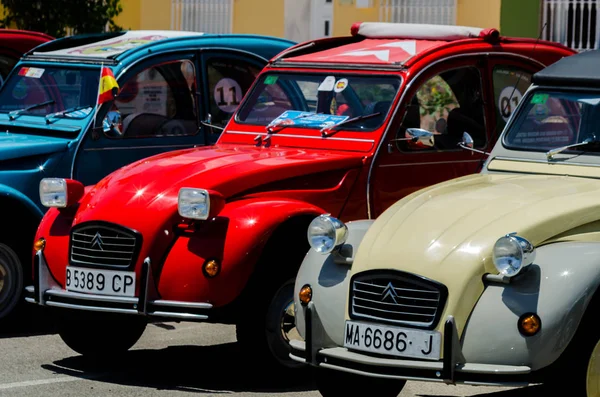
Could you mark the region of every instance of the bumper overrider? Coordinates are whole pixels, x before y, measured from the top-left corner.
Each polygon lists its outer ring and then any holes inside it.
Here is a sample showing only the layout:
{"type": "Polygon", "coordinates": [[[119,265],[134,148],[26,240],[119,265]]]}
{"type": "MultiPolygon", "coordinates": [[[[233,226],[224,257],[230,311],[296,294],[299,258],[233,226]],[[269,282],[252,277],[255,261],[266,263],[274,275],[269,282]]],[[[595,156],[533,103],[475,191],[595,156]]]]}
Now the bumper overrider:
{"type": "Polygon", "coordinates": [[[449,384],[461,383],[479,385],[514,386],[524,386],[530,384],[529,377],[532,369],[528,366],[520,366],[467,363],[463,355],[461,345],[453,316],[446,316],[443,333],[443,358],[437,361],[419,360],[407,358],[393,358],[353,351],[341,346],[331,347],[331,341],[328,346],[314,302],[310,302],[303,308],[305,319],[305,341],[291,340],[292,349],[290,356],[293,360],[314,366],[367,376],[383,378],[443,382],[449,384]]]}
{"type": "Polygon", "coordinates": [[[30,303],[61,308],[113,313],[150,316],[160,318],[169,318],[190,321],[204,321],[209,318],[208,313],[213,307],[210,303],[177,301],[157,299],[158,295],[152,275],[150,258],[146,258],[143,263],[139,280],[140,285],[138,297],[126,297],[74,292],[65,290],[56,282],[49,269],[42,250],[38,250],[34,258],[34,285],[25,287],[25,300],[30,303]]]}

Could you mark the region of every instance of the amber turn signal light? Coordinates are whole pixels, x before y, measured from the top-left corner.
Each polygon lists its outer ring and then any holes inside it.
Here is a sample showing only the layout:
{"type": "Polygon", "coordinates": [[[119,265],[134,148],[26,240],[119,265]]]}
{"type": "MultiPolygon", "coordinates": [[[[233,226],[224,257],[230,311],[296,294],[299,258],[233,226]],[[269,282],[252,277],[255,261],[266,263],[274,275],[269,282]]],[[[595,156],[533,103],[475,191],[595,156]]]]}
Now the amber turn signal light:
{"type": "Polygon", "coordinates": [[[533,313],[526,313],[521,316],[518,321],[518,328],[520,333],[525,336],[532,336],[538,333],[541,328],[541,319],[537,314],[533,313]]]}
{"type": "Polygon", "coordinates": [[[218,261],[217,261],[213,259],[206,261],[203,266],[203,271],[206,276],[210,278],[216,277],[219,273],[221,267],[218,261]]]}
{"type": "Polygon", "coordinates": [[[46,243],[45,239],[41,238],[35,242],[33,247],[36,252],[44,249],[45,247],[45,243],[46,243]]]}
{"type": "Polygon", "coordinates": [[[299,298],[301,302],[303,305],[307,305],[312,299],[312,288],[308,284],[303,286],[299,292],[299,298]]]}

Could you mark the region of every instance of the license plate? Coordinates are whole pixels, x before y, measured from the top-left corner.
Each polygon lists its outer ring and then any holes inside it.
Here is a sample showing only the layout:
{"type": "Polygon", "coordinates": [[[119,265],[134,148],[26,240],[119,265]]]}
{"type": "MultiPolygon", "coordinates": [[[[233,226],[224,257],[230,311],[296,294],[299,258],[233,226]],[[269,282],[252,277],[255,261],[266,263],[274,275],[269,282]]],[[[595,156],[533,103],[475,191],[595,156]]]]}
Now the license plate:
{"type": "Polygon", "coordinates": [[[436,331],[428,331],[373,324],[369,323],[350,321],[346,321],[344,340],[344,347],[352,349],[401,357],[407,357],[424,359],[439,360],[441,347],[441,334],[436,331]]]}
{"type": "Polygon", "coordinates": [[[80,268],[69,266],[66,269],[66,290],[78,292],[92,293],[105,295],[128,296],[134,296],[135,290],[135,272],[120,271],[80,268]]]}

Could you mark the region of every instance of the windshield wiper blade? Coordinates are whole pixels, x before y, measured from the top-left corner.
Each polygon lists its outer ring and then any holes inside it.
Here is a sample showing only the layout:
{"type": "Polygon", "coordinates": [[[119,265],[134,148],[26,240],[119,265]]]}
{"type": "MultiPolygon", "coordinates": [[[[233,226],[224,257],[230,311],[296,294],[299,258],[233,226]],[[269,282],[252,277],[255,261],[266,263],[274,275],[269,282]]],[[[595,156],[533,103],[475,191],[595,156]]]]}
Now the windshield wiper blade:
{"type": "Polygon", "coordinates": [[[53,100],[50,100],[43,102],[28,106],[28,107],[22,109],[14,110],[8,113],[9,118],[11,121],[16,119],[16,116],[20,115],[21,113],[41,107],[51,104],[55,103],[55,101],[53,100]]]}
{"type": "MultiPolygon", "coordinates": [[[[283,124],[280,123],[272,125],[267,125],[266,130],[267,134],[264,139],[265,142],[269,141],[272,135],[277,133],[282,130],[289,127],[296,126],[296,124],[283,124]],[[274,128],[279,127],[276,129],[274,128]]],[[[324,113],[314,113],[310,112],[310,113],[300,115],[290,120],[295,120],[320,114],[324,113]]],[[[260,134],[253,139],[256,141],[262,141],[263,139],[260,134]]]]}
{"type": "Polygon", "coordinates": [[[46,123],[48,124],[50,123],[50,119],[56,117],[63,117],[70,113],[80,110],[89,108],[93,107],[91,105],[87,105],[85,106],[79,106],[70,108],[60,111],[49,114],[45,116],[46,123]]]}
{"type": "Polygon", "coordinates": [[[335,134],[338,127],[349,124],[359,121],[372,118],[381,115],[381,112],[375,112],[377,113],[372,113],[365,115],[358,116],[353,118],[347,119],[339,123],[332,126],[325,127],[321,129],[321,133],[322,137],[329,137],[335,134]]]}
{"type": "Polygon", "coordinates": [[[548,160],[552,160],[553,156],[571,148],[586,146],[592,144],[596,144],[600,145],[600,140],[596,139],[595,135],[589,138],[588,138],[581,142],[552,149],[546,152],[547,161],[548,160]]]}

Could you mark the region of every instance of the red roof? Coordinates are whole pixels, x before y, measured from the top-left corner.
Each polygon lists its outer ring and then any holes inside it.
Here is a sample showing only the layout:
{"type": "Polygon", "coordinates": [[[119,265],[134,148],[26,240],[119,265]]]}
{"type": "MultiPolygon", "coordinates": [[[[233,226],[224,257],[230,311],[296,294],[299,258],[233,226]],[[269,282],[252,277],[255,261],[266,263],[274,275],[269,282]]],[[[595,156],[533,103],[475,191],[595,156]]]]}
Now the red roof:
{"type": "Polygon", "coordinates": [[[412,56],[432,47],[447,43],[446,41],[393,39],[366,39],[359,42],[341,46],[314,53],[293,57],[287,58],[285,62],[328,62],[341,63],[364,64],[393,64],[404,63],[412,56]]]}

